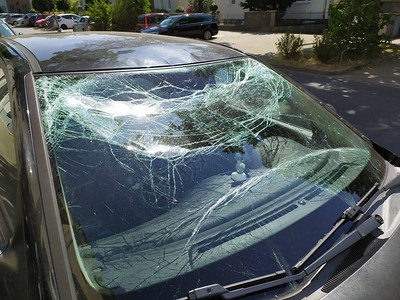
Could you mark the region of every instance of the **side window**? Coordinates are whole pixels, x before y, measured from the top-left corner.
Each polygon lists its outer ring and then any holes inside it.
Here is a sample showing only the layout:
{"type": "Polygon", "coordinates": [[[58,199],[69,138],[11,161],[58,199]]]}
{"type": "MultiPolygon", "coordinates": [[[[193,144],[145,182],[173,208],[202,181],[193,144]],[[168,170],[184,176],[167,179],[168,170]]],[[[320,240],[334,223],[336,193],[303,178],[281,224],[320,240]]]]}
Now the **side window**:
{"type": "Polygon", "coordinates": [[[4,69],[0,67],[0,251],[3,251],[12,235],[13,231],[13,223],[15,219],[15,207],[17,191],[17,176],[16,159],[12,120],[12,113],[8,87],[7,80],[4,69]]]}
{"type": "Polygon", "coordinates": [[[188,18],[186,17],[179,19],[177,22],[178,25],[183,25],[188,23],[188,18]]]}
{"type": "Polygon", "coordinates": [[[194,17],[190,17],[189,20],[190,23],[200,23],[206,21],[207,21],[207,17],[200,16],[196,16],[194,17]]]}
{"type": "Polygon", "coordinates": [[[148,24],[155,24],[156,22],[155,17],[149,17],[148,20],[148,24]]]}

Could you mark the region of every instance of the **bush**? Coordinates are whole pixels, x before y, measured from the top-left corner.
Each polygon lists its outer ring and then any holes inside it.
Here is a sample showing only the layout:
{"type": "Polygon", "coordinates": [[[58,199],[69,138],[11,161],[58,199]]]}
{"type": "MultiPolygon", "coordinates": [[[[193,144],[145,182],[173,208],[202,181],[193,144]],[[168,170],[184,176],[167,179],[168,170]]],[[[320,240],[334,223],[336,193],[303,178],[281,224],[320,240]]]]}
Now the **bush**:
{"type": "Polygon", "coordinates": [[[132,31],[136,30],[136,26],[138,21],[138,17],[140,14],[149,13],[150,11],[150,2],[147,0],[115,0],[112,12],[112,29],[120,31],[132,31]]]}
{"type": "Polygon", "coordinates": [[[210,12],[210,8],[213,4],[214,0],[189,0],[189,4],[192,5],[193,11],[195,13],[206,13],[210,12]]]}
{"type": "Polygon", "coordinates": [[[215,15],[218,9],[218,6],[216,5],[211,5],[210,8],[211,14],[215,15]]]}
{"type": "Polygon", "coordinates": [[[64,11],[69,11],[70,7],[70,1],[68,0],[56,0],[56,4],[57,10],[64,11]]]}
{"type": "Polygon", "coordinates": [[[91,22],[93,22],[93,30],[100,30],[98,31],[110,30],[111,22],[111,11],[112,7],[110,3],[106,0],[94,0],[92,4],[88,5],[88,14],[90,17],[91,22]]]}
{"type": "Polygon", "coordinates": [[[382,41],[386,41],[387,37],[379,34],[379,30],[390,23],[390,18],[386,15],[379,13],[380,8],[375,0],[342,0],[336,5],[331,7],[329,11],[330,15],[328,30],[323,35],[327,34],[332,43],[337,47],[339,52],[351,49],[351,54],[355,57],[362,55],[371,56],[379,51],[379,45],[382,41]]]}
{"type": "Polygon", "coordinates": [[[328,63],[328,62],[333,60],[338,57],[339,50],[337,48],[332,41],[329,36],[329,34],[324,32],[324,33],[321,37],[317,36],[315,36],[315,44],[313,47],[313,52],[316,59],[323,63],[328,63]]]}
{"type": "Polygon", "coordinates": [[[292,33],[286,32],[278,41],[276,44],[277,48],[279,54],[285,58],[291,60],[298,60],[301,56],[301,47],[303,46],[304,42],[304,41],[300,36],[296,36],[292,33]]]}
{"type": "Polygon", "coordinates": [[[184,13],[185,11],[184,7],[180,6],[178,6],[177,8],[176,6],[175,12],[178,13],[184,13]]]}

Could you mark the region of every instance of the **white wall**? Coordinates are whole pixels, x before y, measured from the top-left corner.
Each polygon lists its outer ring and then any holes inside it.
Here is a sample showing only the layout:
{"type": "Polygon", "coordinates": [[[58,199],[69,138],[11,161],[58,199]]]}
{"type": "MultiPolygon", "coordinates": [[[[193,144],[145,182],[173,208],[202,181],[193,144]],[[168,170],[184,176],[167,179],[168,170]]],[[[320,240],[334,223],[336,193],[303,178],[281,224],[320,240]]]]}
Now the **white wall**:
{"type": "MultiPolygon", "coordinates": [[[[249,10],[248,9],[244,10],[240,5],[240,2],[243,2],[243,0],[215,0],[214,3],[218,6],[218,10],[220,13],[218,18],[220,22],[225,19],[229,19],[244,20],[244,12],[249,10]]],[[[169,12],[173,13],[178,6],[184,7],[185,9],[189,7],[189,0],[154,0],[154,4],[155,8],[168,10],[169,12]]]]}
{"type": "Polygon", "coordinates": [[[176,8],[179,6],[181,6],[185,9],[186,9],[190,6],[188,0],[154,0],[154,5],[156,9],[162,9],[166,10],[171,13],[174,13],[176,8]]]}
{"type": "Polygon", "coordinates": [[[249,10],[248,9],[244,10],[240,5],[240,2],[243,2],[243,0],[215,0],[215,4],[218,6],[218,10],[220,13],[220,18],[221,20],[226,19],[239,19],[243,20],[244,18],[244,12],[249,10]]]}
{"type": "Polygon", "coordinates": [[[329,0],[304,0],[302,1],[297,1],[292,4],[289,8],[287,8],[285,16],[282,18],[287,19],[328,19],[328,11],[329,5],[331,1],[329,0]]]}

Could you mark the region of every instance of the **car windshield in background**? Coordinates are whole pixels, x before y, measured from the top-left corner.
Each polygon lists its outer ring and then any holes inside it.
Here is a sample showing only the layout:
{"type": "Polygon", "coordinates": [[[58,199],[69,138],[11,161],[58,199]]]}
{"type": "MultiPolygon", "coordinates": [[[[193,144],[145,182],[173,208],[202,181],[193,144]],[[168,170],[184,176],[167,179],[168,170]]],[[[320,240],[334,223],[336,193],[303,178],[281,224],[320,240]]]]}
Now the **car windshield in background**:
{"type": "Polygon", "coordinates": [[[167,27],[173,24],[174,24],[175,21],[180,18],[179,16],[177,17],[170,17],[162,21],[159,25],[159,26],[163,27],[167,27]]]}
{"type": "Polygon", "coordinates": [[[330,229],[341,212],[358,201],[375,182],[381,182],[385,169],[384,162],[378,158],[365,142],[307,95],[261,63],[247,58],[203,65],[109,73],[45,76],[35,77],[41,111],[59,199],[60,211],[66,212],[74,233],[74,244],[82,272],[93,287],[101,292],[117,295],[129,293],[136,299],[169,299],[182,296],[190,289],[217,282],[223,285],[281,270],[287,270],[312,248],[330,229]]]}

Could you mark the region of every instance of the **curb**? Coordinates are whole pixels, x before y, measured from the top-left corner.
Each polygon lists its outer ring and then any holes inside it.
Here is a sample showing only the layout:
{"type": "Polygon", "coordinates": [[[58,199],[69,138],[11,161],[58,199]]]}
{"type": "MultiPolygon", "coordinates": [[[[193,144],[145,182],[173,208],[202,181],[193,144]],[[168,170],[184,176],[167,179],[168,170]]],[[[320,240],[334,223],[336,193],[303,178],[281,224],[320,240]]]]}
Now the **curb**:
{"type": "Polygon", "coordinates": [[[363,67],[369,64],[371,62],[368,62],[353,66],[340,69],[332,70],[317,69],[293,66],[289,64],[277,64],[266,61],[268,64],[278,69],[282,69],[296,71],[301,72],[318,74],[325,75],[339,75],[344,74],[363,67]]]}
{"type": "Polygon", "coordinates": [[[369,61],[352,66],[334,70],[330,70],[314,68],[310,68],[294,66],[289,64],[284,64],[274,63],[267,60],[269,59],[262,58],[258,56],[257,56],[260,60],[260,58],[268,64],[278,69],[282,69],[296,71],[301,72],[318,74],[325,75],[338,75],[345,74],[352,71],[359,69],[373,63],[379,63],[389,60],[391,59],[387,57],[383,57],[379,59],[375,60],[369,60],[369,61]]]}

